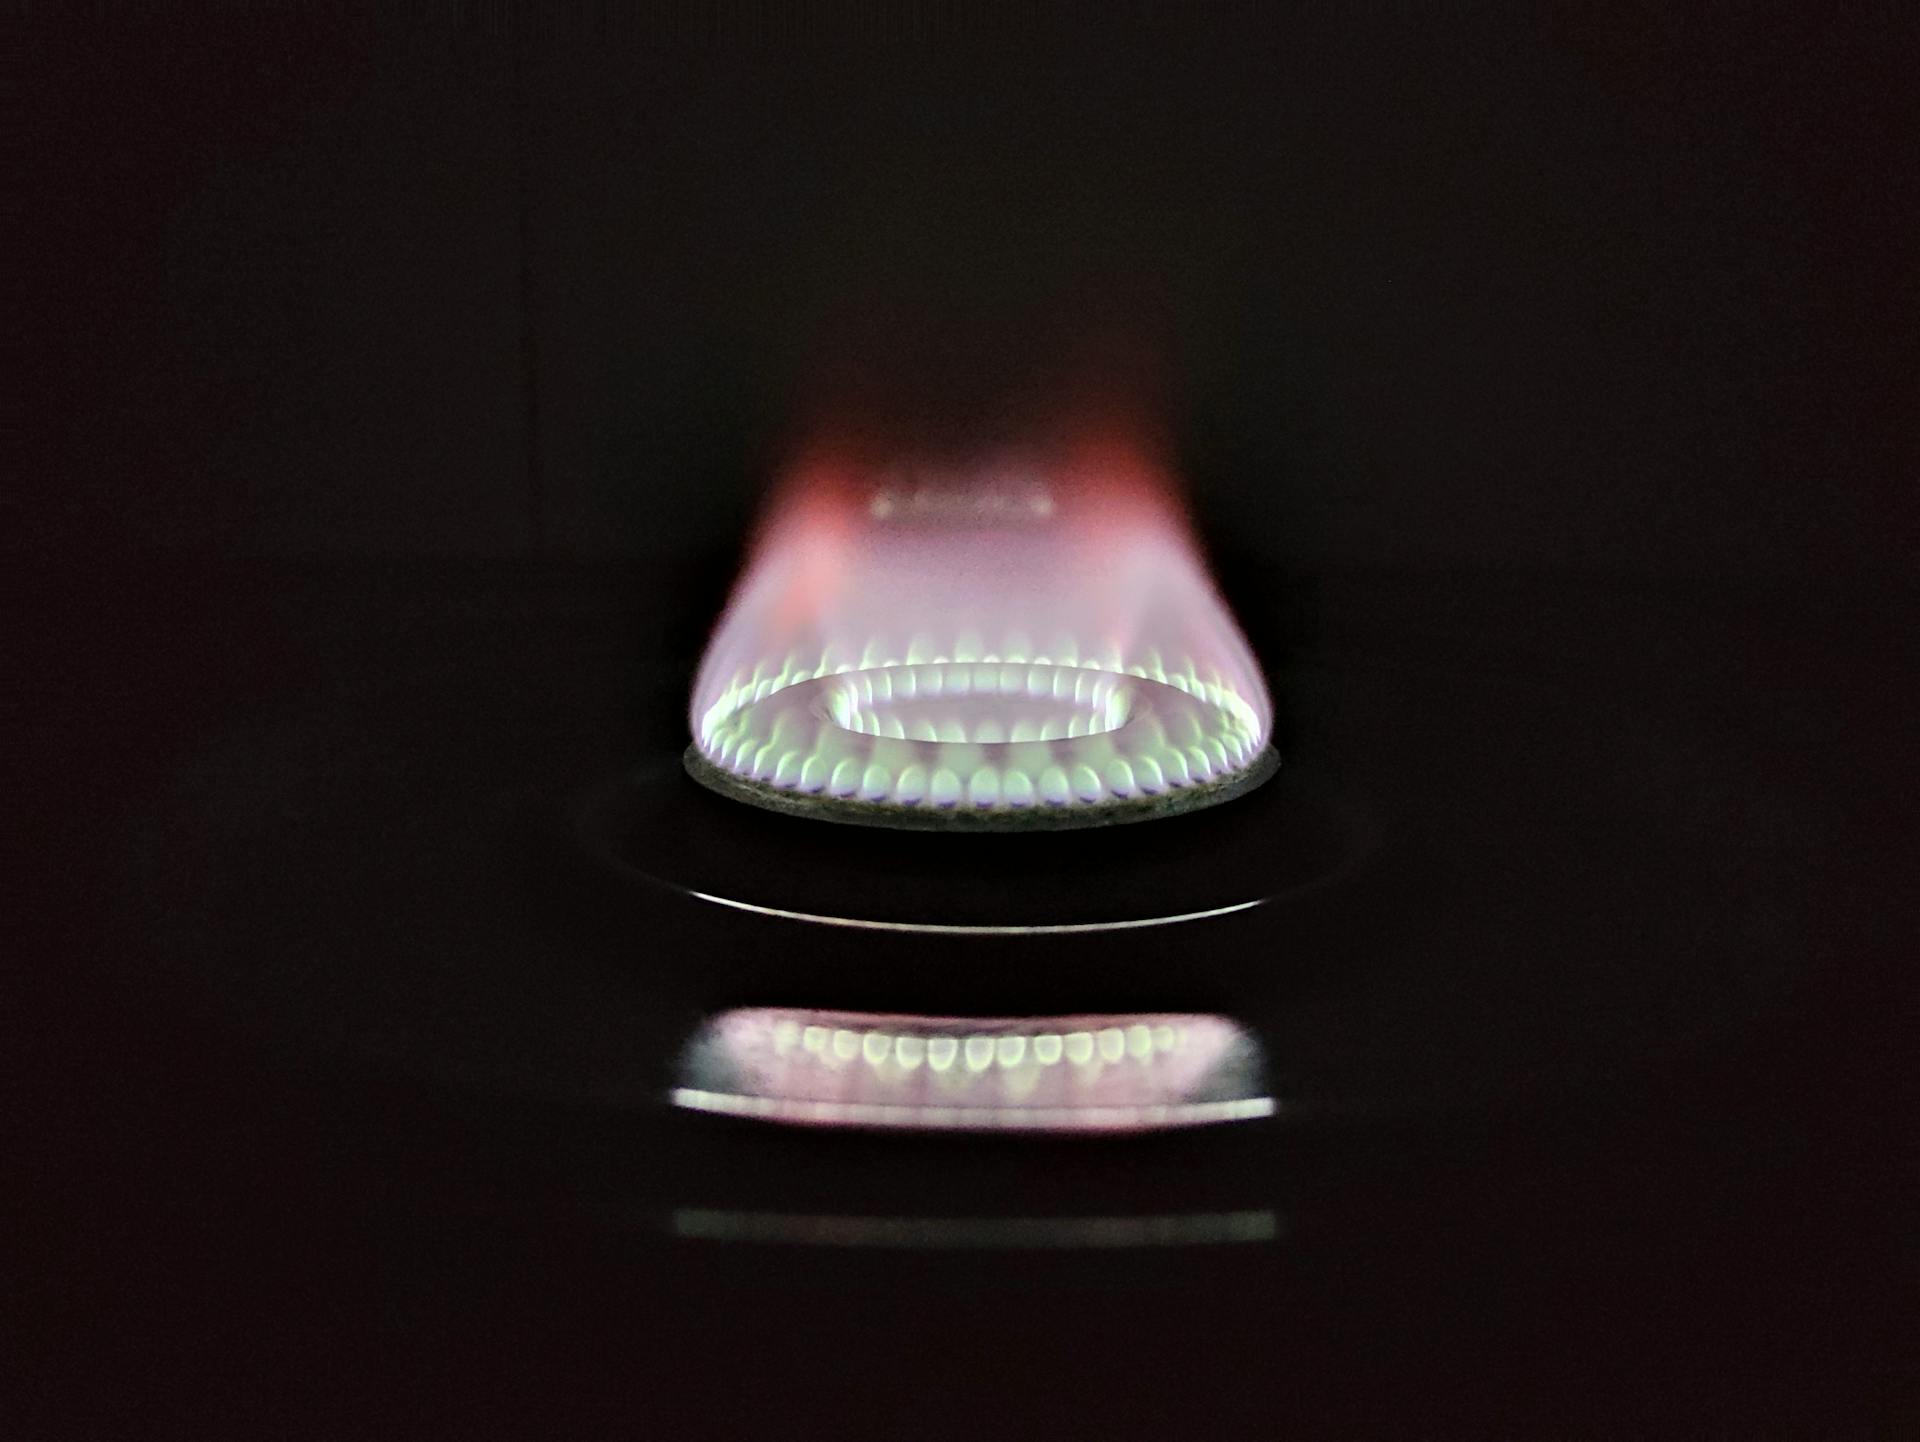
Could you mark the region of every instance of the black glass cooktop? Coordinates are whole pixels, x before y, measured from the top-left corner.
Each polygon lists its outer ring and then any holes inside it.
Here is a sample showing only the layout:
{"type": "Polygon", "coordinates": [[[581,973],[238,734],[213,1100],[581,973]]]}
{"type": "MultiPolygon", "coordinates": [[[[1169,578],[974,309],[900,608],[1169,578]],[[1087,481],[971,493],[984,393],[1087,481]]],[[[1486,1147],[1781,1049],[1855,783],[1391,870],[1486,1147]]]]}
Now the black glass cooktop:
{"type": "Polygon", "coordinates": [[[678,771],[679,727],[707,579],[613,569],[212,567],[130,562],[111,584],[67,582],[90,643],[53,681],[78,701],[68,772],[113,782],[56,796],[75,844],[43,856],[59,965],[35,970],[28,1054],[49,1065],[51,1119],[31,1162],[67,1199],[37,1249],[68,1338],[44,1400],[98,1436],[138,1435],[153,1416],[207,1436],[583,1435],[703,1417],[717,1436],[854,1419],[938,1435],[1052,1418],[1069,1435],[1371,1433],[1758,1435],[1880,1415],[1899,1347],[1893,1145],[1874,1106],[1893,1079],[1899,945],[1884,905],[1894,784],[1886,713],[1855,679],[1898,631],[1884,604],[1830,597],[1816,614],[1756,590],[1374,573],[1266,574],[1225,570],[1278,694],[1281,777],[1214,811],[1100,833],[1004,837],[874,834],[733,807],[678,771]],[[1204,1010],[1239,1021],[1263,1046],[1274,1115],[1166,1135],[1058,1138],[805,1130],[670,1109],[681,1047],[716,1010],[759,1005],[958,1017],[1204,1010]],[[826,925],[778,913],[853,911],[892,927],[826,925]],[[1109,931],[1112,916],[1186,917],[1109,931]],[[154,606],[193,625],[149,627],[154,606]]]}

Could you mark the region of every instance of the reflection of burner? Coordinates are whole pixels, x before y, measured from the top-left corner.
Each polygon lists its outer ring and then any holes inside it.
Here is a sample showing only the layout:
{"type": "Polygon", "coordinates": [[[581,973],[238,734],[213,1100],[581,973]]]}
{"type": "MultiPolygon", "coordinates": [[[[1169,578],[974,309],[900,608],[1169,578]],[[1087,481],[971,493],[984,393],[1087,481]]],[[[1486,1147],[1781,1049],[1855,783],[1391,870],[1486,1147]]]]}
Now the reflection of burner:
{"type": "Polygon", "coordinates": [[[773,1009],[732,1010],[710,1020],[687,1047],[673,1101],[683,1108],[794,1124],[935,1130],[1098,1132],[1154,1130],[1269,1116],[1275,1105],[1263,1089],[1260,1047],[1241,1027],[1219,1016],[1183,1014],[1088,1015],[1025,1019],[947,1018],[773,1009]]]}
{"type": "Polygon", "coordinates": [[[857,467],[824,462],[803,468],[762,541],[705,658],[695,690],[689,768],[698,779],[740,799],[824,818],[888,825],[1077,825],[1144,818],[1224,800],[1270,775],[1271,705],[1251,654],[1212,586],[1161,478],[1132,450],[1085,446],[1012,491],[994,468],[932,490],[877,489],[857,467]]]}

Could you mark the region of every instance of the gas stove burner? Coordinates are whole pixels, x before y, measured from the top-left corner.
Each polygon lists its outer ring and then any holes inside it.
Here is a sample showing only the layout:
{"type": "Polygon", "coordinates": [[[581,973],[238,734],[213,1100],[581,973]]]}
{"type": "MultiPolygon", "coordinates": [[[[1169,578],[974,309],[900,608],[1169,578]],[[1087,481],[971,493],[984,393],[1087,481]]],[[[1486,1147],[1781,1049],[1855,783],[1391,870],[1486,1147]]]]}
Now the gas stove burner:
{"type": "Polygon", "coordinates": [[[1279,761],[1269,747],[1272,709],[1256,663],[1211,583],[1163,476],[1133,447],[1082,442],[1042,465],[999,462],[942,474],[877,474],[853,461],[819,457],[797,470],[723,618],[696,680],[687,768],[696,779],[733,799],[817,819],[920,829],[1048,829],[1148,819],[1224,802],[1269,778],[1279,761]]]}
{"type": "Polygon", "coordinates": [[[1084,1015],[1034,1018],[946,1018],[750,1007],[723,1013],[705,1024],[687,1048],[672,1101],[683,1109],[800,1125],[933,1131],[1064,1132],[1133,1132],[1211,1124],[1273,1115],[1274,1103],[1263,1087],[1260,1046],[1245,1030],[1223,1017],[1193,1014],[1084,1015]]]}

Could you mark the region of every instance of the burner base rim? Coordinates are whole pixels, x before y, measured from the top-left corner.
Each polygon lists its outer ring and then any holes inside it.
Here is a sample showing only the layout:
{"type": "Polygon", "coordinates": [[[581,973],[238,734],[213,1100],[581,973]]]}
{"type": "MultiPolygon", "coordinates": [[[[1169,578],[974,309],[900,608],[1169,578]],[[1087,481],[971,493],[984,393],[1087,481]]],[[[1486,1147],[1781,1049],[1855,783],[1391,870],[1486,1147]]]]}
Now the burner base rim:
{"type": "Polygon", "coordinates": [[[1265,747],[1248,765],[1226,777],[1168,790],[1149,796],[1058,807],[1038,804],[1020,809],[916,806],[797,792],[743,779],[715,765],[694,745],[687,746],[682,758],[684,769],[693,780],[714,793],[767,811],[842,825],[910,831],[997,834],[1071,830],[1145,822],[1209,808],[1235,799],[1263,785],[1278,772],[1282,759],[1272,746],[1265,747]]]}

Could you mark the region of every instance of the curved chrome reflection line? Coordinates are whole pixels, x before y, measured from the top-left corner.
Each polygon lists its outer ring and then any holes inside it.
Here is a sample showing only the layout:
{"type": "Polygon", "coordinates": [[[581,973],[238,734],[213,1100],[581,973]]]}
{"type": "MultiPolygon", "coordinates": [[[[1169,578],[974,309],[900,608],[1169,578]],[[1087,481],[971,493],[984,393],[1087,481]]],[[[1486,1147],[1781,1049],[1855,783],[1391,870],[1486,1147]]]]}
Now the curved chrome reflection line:
{"type": "Polygon", "coordinates": [[[885,921],[828,916],[754,904],[694,890],[688,892],[697,899],[758,915],[835,926],[882,931],[963,935],[1053,935],[1094,933],[1168,925],[1223,916],[1264,905],[1266,898],[1198,911],[1167,916],[1103,922],[1029,925],[968,925],[885,921]]]}
{"type": "Polygon", "coordinates": [[[1273,1242],[1282,1235],[1280,1220],[1271,1209],[1164,1215],[1036,1217],[936,1217],[816,1215],[691,1208],[678,1208],[672,1213],[667,1226],[674,1237],[690,1240],[832,1247],[926,1250],[1036,1250],[1112,1249],[1273,1242]]]}

